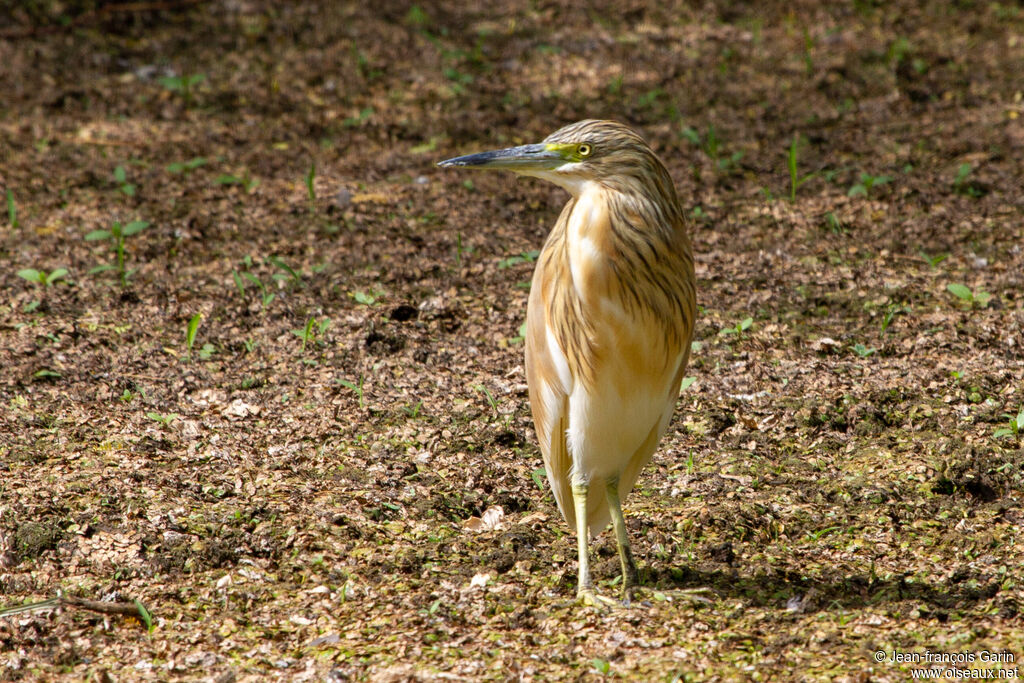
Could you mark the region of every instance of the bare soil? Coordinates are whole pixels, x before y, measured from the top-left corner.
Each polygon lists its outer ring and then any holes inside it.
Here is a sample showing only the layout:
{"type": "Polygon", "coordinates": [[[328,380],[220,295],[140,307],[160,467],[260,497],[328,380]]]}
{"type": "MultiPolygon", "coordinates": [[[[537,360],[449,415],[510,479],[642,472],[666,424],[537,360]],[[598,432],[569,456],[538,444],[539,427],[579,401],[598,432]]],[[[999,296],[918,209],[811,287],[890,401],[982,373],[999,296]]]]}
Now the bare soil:
{"type": "MultiPolygon", "coordinates": [[[[874,652],[1010,653],[1017,661],[966,666],[1017,669],[1024,654],[1021,514],[1024,345],[1024,11],[1007,2],[726,2],[664,6],[627,0],[459,3],[237,1],[129,3],[35,1],[0,10],[0,224],[0,607],[70,595],[93,601],[140,602],[153,618],[149,631],[140,619],[65,607],[0,617],[0,680],[563,680],[568,679],[905,681],[923,663],[876,661],[874,652]],[[692,218],[701,309],[688,385],[663,445],[625,505],[647,603],[608,613],[575,605],[575,542],[544,483],[527,404],[520,335],[533,259],[567,195],[536,180],[436,170],[435,161],[462,153],[539,140],[563,124],[590,117],[619,119],[641,130],[668,165],[692,218]],[[123,269],[107,231],[135,223],[123,241],[123,269]],[[47,285],[18,275],[25,270],[68,272],[47,285]],[[707,605],[682,600],[682,589],[710,588],[707,605]],[[797,188],[786,154],[794,142],[797,188]]],[[[592,544],[600,592],[618,594],[615,543],[606,532],[592,544]]]]}

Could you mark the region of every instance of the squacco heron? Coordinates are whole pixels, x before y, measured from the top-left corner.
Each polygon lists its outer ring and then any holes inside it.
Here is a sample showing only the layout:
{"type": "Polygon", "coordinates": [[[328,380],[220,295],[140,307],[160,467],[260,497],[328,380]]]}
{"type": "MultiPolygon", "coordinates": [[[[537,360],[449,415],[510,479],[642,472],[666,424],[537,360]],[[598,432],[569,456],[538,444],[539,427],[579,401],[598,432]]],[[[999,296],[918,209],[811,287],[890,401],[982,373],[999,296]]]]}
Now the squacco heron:
{"type": "Polygon", "coordinates": [[[537,263],[528,300],[525,363],[531,408],[549,483],[564,519],[576,529],[578,549],[578,599],[592,605],[612,602],[595,594],[589,569],[588,534],[598,534],[611,520],[621,562],[625,603],[630,602],[639,583],[621,505],[656,448],[672,416],[689,355],[695,317],[695,277],[691,245],[682,208],[667,168],[637,133],[614,121],[585,120],[560,129],[539,143],[463,156],[441,162],[439,166],[506,170],[551,181],[572,194],[547,239],[537,263]]]}

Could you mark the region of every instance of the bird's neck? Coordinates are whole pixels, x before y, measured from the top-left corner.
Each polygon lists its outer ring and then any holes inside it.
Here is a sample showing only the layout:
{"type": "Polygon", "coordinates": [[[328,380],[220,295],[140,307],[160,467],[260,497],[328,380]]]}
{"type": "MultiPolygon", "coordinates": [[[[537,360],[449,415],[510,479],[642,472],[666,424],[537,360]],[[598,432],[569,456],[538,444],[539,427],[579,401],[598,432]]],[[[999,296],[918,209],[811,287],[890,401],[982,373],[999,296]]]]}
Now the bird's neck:
{"type": "Polygon", "coordinates": [[[564,189],[572,195],[574,199],[577,199],[592,186],[598,185],[594,181],[574,175],[570,173],[551,170],[539,170],[537,171],[519,171],[521,175],[539,178],[552,183],[564,189]]]}
{"type": "Polygon", "coordinates": [[[610,242],[612,236],[611,215],[610,210],[612,205],[608,189],[592,181],[587,181],[581,184],[578,194],[574,194],[573,205],[566,226],[566,238],[571,250],[578,260],[585,254],[588,259],[600,256],[611,257],[610,242]]]}

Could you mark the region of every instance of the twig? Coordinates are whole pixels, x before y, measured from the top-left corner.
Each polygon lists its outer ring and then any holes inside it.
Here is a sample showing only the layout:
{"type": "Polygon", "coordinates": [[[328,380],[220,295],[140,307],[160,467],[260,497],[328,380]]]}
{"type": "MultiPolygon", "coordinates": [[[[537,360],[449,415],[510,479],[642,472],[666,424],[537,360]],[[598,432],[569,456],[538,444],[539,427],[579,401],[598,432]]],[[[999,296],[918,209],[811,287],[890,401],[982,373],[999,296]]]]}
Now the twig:
{"type": "Polygon", "coordinates": [[[0,610],[0,617],[8,616],[28,612],[55,608],[60,606],[75,607],[105,614],[111,614],[134,617],[145,623],[147,619],[140,609],[138,602],[131,602],[95,601],[68,595],[60,595],[57,597],[42,601],[0,610]]]}
{"type": "Polygon", "coordinates": [[[14,607],[0,610],[0,617],[11,616],[27,612],[38,611],[55,608],[60,605],[60,597],[43,601],[21,605],[14,607]]]}
{"type": "Polygon", "coordinates": [[[78,607],[88,610],[106,614],[115,614],[135,617],[141,620],[144,620],[137,603],[129,602],[93,601],[74,596],[64,595],[59,598],[61,604],[69,606],[78,607]]]}

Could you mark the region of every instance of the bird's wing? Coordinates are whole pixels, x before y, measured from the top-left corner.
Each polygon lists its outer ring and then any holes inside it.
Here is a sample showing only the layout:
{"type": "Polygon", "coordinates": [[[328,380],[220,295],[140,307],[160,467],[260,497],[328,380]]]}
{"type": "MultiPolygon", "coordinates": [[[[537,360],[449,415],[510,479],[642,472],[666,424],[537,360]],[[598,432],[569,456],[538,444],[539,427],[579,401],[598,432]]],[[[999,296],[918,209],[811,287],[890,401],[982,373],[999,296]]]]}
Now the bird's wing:
{"type": "Polygon", "coordinates": [[[550,294],[545,292],[546,288],[555,286],[558,277],[552,272],[554,261],[547,244],[535,270],[527,311],[526,354],[526,369],[531,409],[548,479],[560,511],[571,528],[575,528],[575,516],[572,498],[570,473],[572,464],[566,441],[571,381],[565,357],[556,340],[551,327],[545,302],[550,300],[550,294]]]}

